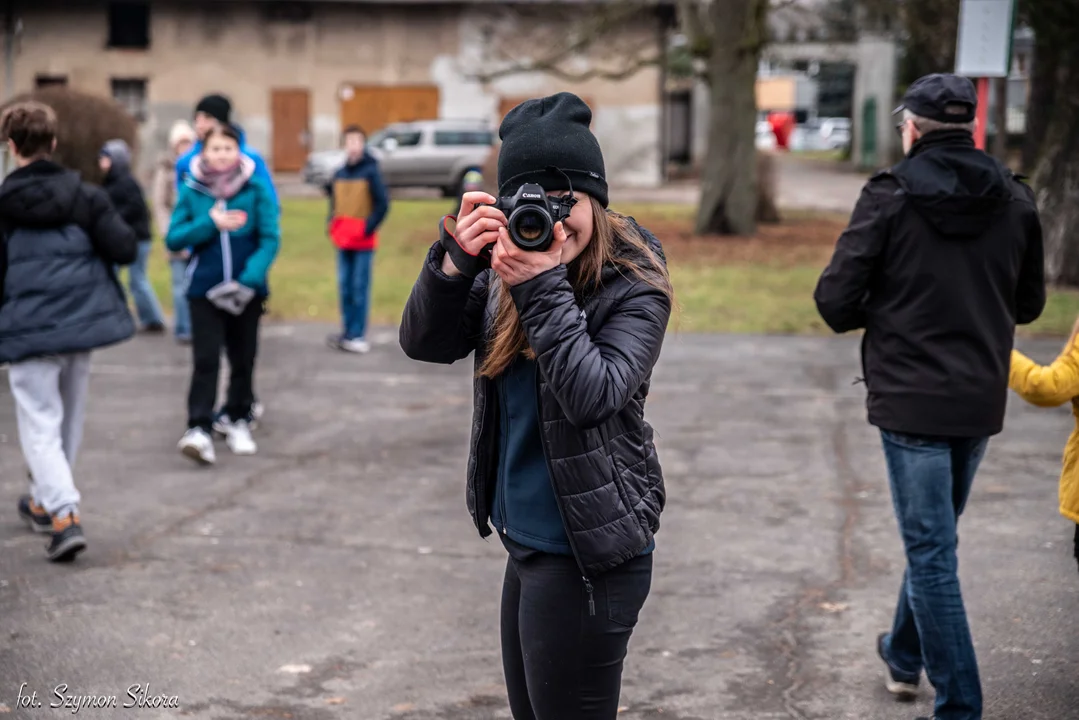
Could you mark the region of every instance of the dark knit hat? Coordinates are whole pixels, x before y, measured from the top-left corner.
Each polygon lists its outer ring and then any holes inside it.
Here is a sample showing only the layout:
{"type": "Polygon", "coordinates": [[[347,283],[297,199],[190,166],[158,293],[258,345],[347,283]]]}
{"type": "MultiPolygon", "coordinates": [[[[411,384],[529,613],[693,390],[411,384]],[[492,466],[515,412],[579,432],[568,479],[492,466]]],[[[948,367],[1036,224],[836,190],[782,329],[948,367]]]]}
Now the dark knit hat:
{"type": "Polygon", "coordinates": [[[600,144],[589,129],[593,114],[586,103],[574,94],[563,92],[551,96],[525,101],[510,111],[503,120],[499,133],[502,143],[498,161],[498,182],[500,196],[512,196],[524,183],[536,183],[548,191],[561,191],[571,189],[587,193],[607,208],[608,202],[608,189],[600,144]]]}
{"type": "Polygon", "coordinates": [[[196,106],[195,111],[197,113],[201,112],[214,118],[223,124],[229,124],[231,113],[231,103],[227,97],[217,94],[211,94],[202,98],[196,106]]]}

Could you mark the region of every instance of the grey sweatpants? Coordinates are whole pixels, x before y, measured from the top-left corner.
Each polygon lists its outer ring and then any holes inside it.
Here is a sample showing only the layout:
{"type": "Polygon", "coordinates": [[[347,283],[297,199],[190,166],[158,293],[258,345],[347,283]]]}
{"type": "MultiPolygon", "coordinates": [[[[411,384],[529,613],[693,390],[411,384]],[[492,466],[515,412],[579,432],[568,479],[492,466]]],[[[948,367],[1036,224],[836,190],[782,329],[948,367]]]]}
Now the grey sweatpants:
{"type": "Polygon", "coordinates": [[[32,477],[32,494],[35,502],[51,514],[76,510],[81,497],[74,484],[72,470],[82,436],[90,370],[90,352],[40,358],[13,364],[9,367],[9,380],[16,405],[17,425],[21,447],[32,477]]]}

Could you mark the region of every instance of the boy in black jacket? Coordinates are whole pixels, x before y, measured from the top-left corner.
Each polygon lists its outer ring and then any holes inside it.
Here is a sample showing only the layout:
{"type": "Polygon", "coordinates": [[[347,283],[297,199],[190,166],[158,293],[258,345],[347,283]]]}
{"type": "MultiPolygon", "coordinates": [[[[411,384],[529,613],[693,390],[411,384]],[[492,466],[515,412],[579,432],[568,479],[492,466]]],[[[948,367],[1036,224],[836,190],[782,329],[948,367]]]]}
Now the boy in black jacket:
{"type": "Polygon", "coordinates": [[[107,142],[102,148],[99,159],[99,166],[105,174],[104,185],[109,197],[123,219],[130,225],[138,240],[138,257],[129,270],[129,287],[134,300],[138,317],[144,331],[154,333],[162,333],[165,329],[162,310],[147,276],[147,266],[152,247],[149,212],[143,192],[131,171],[131,151],[126,142],[119,138],[107,142]]]}
{"type": "Polygon", "coordinates": [[[31,494],[19,499],[18,512],[34,531],[52,534],[47,553],[51,561],[70,561],[87,546],[77,513],[81,497],[73,482],[72,469],[81,439],[92,350],[126,340],[134,333],[134,324],[112,266],[132,263],[137,255],[136,237],[130,226],[122,220],[104,191],[81,182],[79,176],[49,160],[56,143],[56,116],[51,108],[36,101],[14,104],[0,115],[0,130],[18,167],[0,186],[0,363],[9,363],[9,378],[15,403],[20,444],[31,473],[31,494]]]}

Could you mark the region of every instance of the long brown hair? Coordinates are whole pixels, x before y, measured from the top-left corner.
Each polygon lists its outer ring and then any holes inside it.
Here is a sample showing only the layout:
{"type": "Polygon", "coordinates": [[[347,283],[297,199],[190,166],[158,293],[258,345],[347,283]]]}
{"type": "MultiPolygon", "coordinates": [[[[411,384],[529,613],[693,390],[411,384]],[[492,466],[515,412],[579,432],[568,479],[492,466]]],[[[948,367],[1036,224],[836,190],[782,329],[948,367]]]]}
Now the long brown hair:
{"type": "MultiPolygon", "coordinates": [[[[607,210],[594,198],[589,198],[593,214],[593,233],[591,241],[582,252],[568,267],[570,283],[578,296],[600,285],[604,268],[613,265],[620,271],[628,271],[644,282],[666,293],[673,303],[673,290],[665,264],[642,236],[633,222],[624,216],[607,210]]],[[[497,293],[497,304],[484,360],[477,373],[481,377],[495,378],[505,371],[518,355],[524,354],[528,359],[535,359],[535,352],[529,347],[515,304],[497,274],[491,273],[490,292],[497,293]]]]}

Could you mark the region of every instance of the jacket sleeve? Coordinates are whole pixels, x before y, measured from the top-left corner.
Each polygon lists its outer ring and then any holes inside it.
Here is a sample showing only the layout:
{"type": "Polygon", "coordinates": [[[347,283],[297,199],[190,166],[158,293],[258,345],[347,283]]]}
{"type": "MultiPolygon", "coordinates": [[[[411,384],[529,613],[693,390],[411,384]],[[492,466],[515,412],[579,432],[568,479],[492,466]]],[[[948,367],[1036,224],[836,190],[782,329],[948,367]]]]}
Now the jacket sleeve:
{"type": "Polygon", "coordinates": [[[110,200],[124,222],[134,227],[136,221],[133,210],[134,205],[128,194],[129,189],[123,180],[118,180],[108,185],[105,189],[110,200]]]}
{"type": "Polygon", "coordinates": [[[255,182],[253,186],[256,191],[256,217],[258,240],[258,249],[248,258],[243,271],[238,279],[241,284],[251,287],[265,285],[269,271],[278,252],[280,244],[280,229],[278,208],[268,186],[261,182],[255,182]]]}
{"type": "Polygon", "coordinates": [[[594,337],[590,337],[585,318],[576,300],[564,264],[555,268],[510,289],[531,349],[536,353],[539,368],[571,424],[582,429],[599,426],[626,406],[651,372],[659,357],[671,311],[671,300],[666,293],[638,279],[612,310],[610,316],[594,337]]]}
{"type": "Polygon", "coordinates": [[[440,270],[445,252],[439,243],[435,243],[429,252],[406,304],[399,332],[399,342],[406,355],[413,360],[442,364],[451,364],[466,357],[477,348],[482,336],[484,315],[487,297],[488,273],[483,272],[473,280],[463,276],[449,277],[440,270]]]}
{"type": "Polygon", "coordinates": [[[338,179],[338,175],[336,172],[329,182],[322,187],[328,199],[327,230],[334,217],[335,211],[335,202],[334,187],[338,179]]]}
{"type": "Polygon", "coordinates": [[[198,143],[190,151],[177,161],[176,166],[175,179],[177,191],[184,186],[184,181],[185,177],[190,170],[192,160],[198,152],[200,145],[198,143]]]}
{"type": "Polygon", "coordinates": [[[255,166],[254,177],[258,178],[264,184],[276,212],[280,212],[280,203],[274,183],[274,179],[261,155],[255,151],[245,146],[242,152],[255,162],[255,166]]]}
{"type": "Polygon", "coordinates": [[[176,252],[206,244],[219,238],[220,234],[209,213],[204,211],[196,211],[194,203],[194,191],[185,186],[180,189],[176,207],[170,220],[169,229],[166,238],[166,245],[170,251],[176,252]]]}
{"type": "Polygon", "coordinates": [[[1050,366],[1040,366],[1019,351],[1012,351],[1009,386],[1027,402],[1042,407],[1054,407],[1066,403],[1079,395],[1079,360],[1074,349],[1066,349],[1050,366]]]}
{"type": "Polygon", "coordinates": [[[154,224],[159,235],[163,238],[167,235],[171,216],[170,199],[175,196],[174,177],[171,167],[158,166],[154,173],[151,191],[151,198],[153,210],[154,224]]]}
{"type": "Polygon", "coordinates": [[[104,190],[86,184],[83,189],[87,193],[88,211],[87,231],[96,253],[112,264],[127,265],[134,263],[137,257],[138,240],[132,227],[122,218],[104,190]]]}
{"type": "Polygon", "coordinates": [[[376,232],[388,213],[389,207],[389,195],[380,170],[376,165],[369,181],[369,190],[372,202],[372,212],[366,219],[366,233],[371,234],[376,232]]]}
{"type": "Polygon", "coordinates": [[[1015,301],[1017,324],[1030,324],[1041,316],[1047,302],[1044,268],[1044,256],[1042,226],[1036,210],[1033,206],[1028,216],[1028,228],[1026,240],[1026,247],[1017,283],[1015,301]]]}
{"type": "Polygon", "coordinates": [[[871,181],[863,190],[853,212],[848,226],[839,238],[830,263],[819,279],[814,295],[814,299],[819,313],[834,332],[841,333],[864,328],[866,323],[865,303],[877,262],[883,251],[887,238],[887,220],[882,204],[882,183],[871,181]]]}
{"type": "Polygon", "coordinates": [[[4,290],[6,279],[6,273],[8,268],[6,231],[0,231],[0,307],[3,304],[4,290]]]}

